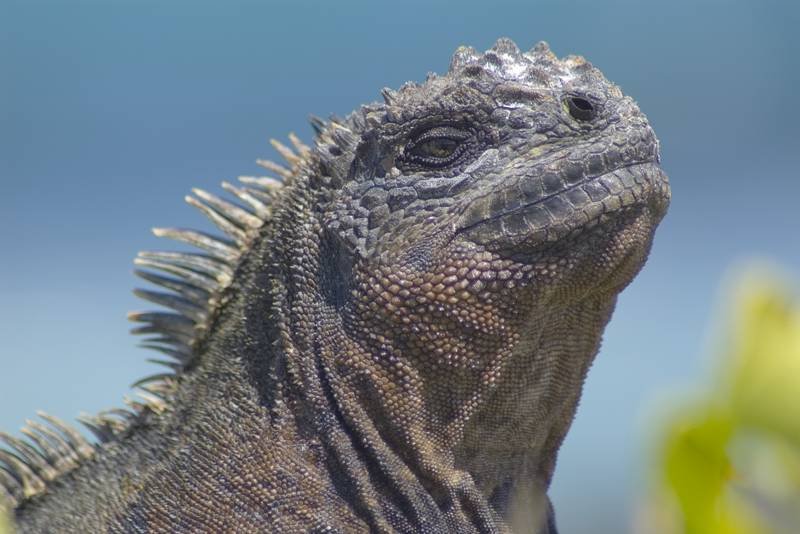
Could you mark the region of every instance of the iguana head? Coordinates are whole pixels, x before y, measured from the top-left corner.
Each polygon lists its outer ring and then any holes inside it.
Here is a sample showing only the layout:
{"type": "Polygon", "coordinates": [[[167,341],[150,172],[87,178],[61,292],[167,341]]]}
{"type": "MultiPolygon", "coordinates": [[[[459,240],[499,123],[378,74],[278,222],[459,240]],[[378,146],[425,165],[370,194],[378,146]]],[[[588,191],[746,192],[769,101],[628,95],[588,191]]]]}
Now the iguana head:
{"type": "MultiPolygon", "coordinates": [[[[325,227],[354,256],[382,263],[407,263],[419,268],[431,264],[443,248],[463,247],[487,250],[531,264],[548,255],[546,251],[620,215],[630,217],[633,211],[650,213],[656,223],[668,205],[669,194],[666,179],[658,166],[659,155],[658,140],[637,105],[583,58],[571,56],[559,61],[543,42],[524,54],[510,40],[502,39],[484,55],[464,46],[455,53],[448,73],[443,76],[430,75],[424,84],[407,83],[399,91],[383,90],[385,105],[366,106],[349,118],[347,150],[323,142],[318,149],[323,160],[331,161],[330,174],[342,185],[326,210],[325,227]]],[[[607,267],[617,267],[611,257],[607,267]]]]}
{"type": "Polygon", "coordinates": [[[440,451],[454,466],[469,472],[488,496],[502,490],[510,471],[523,463],[546,485],[549,480],[557,448],[571,421],[584,377],[618,292],[632,279],[647,257],[654,229],[666,211],[670,196],[667,178],[659,166],[659,143],[639,107],[582,57],[556,58],[543,42],[524,54],[509,40],[501,39],[483,55],[463,46],[454,54],[448,74],[383,92],[385,103],[366,106],[343,121],[334,121],[321,132],[315,149],[325,181],[315,209],[322,237],[321,296],[341,322],[347,338],[328,360],[337,384],[351,384],[341,391],[342,402],[360,406],[384,434],[416,451],[440,451]]]}

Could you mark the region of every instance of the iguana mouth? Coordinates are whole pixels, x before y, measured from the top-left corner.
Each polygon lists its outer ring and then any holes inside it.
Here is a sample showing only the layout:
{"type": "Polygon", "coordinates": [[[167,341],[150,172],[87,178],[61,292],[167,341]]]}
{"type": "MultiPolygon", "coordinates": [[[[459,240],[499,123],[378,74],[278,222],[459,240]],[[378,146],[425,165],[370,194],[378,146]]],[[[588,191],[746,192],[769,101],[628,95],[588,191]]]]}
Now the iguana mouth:
{"type": "Polygon", "coordinates": [[[578,182],[546,196],[527,202],[511,202],[508,208],[488,216],[480,216],[481,206],[466,210],[461,228],[456,231],[471,241],[494,250],[519,250],[528,252],[552,245],[562,240],[596,227],[600,223],[608,222],[632,211],[649,210],[658,220],[662,217],[669,203],[669,188],[667,176],[655,160],[631,163],[601,174],[586,177],[578,182]]]}

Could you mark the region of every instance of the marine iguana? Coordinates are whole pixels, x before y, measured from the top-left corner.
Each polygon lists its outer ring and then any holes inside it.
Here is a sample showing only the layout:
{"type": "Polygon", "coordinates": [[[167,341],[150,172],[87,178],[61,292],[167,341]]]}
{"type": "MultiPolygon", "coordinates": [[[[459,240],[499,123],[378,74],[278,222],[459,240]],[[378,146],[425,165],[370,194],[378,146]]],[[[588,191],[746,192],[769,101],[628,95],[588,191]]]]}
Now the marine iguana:
{"type": "Polygon", "coordinates": [[[382,93],[384,102],[365,105],[345,118],[311,119],[317,136],[312,148],[290,135],[295,150],[274,142],[290,166],[259,162],[280,178],[244,177],[241,185],[222,184],[241,202],[233,203],[198,189],[188,198],[226,234],[224,238],[184,229],[156,229],[155,234],[198,246],[204,253],[142,252],[136,261],[139,276],[167,291],[136,290],[141,297],[172,310],[131,314],[148,346],[167,355],[170,372],[140,381],[141,398],[83,421],[100,439],[93,445],[74,429],[46,414],[23,430],[25,440],[2,434],[7,448],[0,450],[0,499],[12,513],[20,532],[556,532],[546,492],[553,474],[557,452],[574,416],[585,377],[619,293],[642,267],[670,197],[668,179],[660,168],[659,142],[638,106],[582,57],[557,58],[543,42],[524,54],[506,38],[484,53],[463,46],[454,53],[448,73],[382,93]]]}

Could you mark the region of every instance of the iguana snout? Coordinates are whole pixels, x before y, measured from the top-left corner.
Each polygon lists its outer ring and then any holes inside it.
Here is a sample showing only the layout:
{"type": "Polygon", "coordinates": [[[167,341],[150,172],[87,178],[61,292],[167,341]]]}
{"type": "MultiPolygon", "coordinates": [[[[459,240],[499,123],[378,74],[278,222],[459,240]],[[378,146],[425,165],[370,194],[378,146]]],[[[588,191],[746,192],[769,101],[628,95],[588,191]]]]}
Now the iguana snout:
{"type": "Polygon", "coordinates": [[[554,247],[564,247],[564,240],[575,241],[599,226],[609,228],[646,215],[654,226],[665,213],[670,197],[668,178],[660,166],[659,144],[651,127],[633,102],[628,97],[614,96],[615,90],[606,98],[578,98],[569,93],[541,99],[534,110],[510,112],[508,122],[531,116],[530,135],[518,144],[492,155],[496,166],[477,179],[473,193],[463,201],[465,206],[457,224],[457,233],[472,242],[495,252],[528,258],[532,261],[554,247]],[[535,122],[536,114],[554,116],[555,120],[535,122]]]}

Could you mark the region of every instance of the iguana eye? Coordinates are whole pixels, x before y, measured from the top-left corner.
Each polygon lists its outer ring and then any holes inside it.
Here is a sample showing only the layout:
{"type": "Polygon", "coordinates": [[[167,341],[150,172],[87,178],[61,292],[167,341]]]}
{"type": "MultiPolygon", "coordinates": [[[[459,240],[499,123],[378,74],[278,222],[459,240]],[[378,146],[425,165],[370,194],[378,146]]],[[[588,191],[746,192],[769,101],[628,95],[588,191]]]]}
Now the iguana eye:
{"type": "Polygon", "coordinates": [[[430,139],[414,147],[411,153],[418,157],[422,157],[440,159],[445,159],[452,155],[456,150],[459,144],[459,141],[449,138],[442,137],[430,139]]]}
{"type": "Polygon", "coordinates": [[[452,164],[459,160],[465,150],[470,133],[451,126],[431,128],[414,137],[405,148],[402,158],[405,162],[429,168],[441,168],[452,164]]]}

